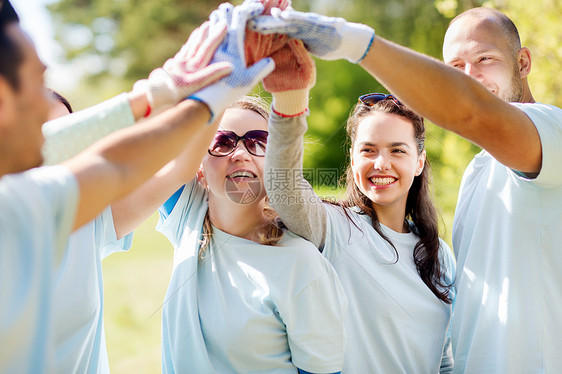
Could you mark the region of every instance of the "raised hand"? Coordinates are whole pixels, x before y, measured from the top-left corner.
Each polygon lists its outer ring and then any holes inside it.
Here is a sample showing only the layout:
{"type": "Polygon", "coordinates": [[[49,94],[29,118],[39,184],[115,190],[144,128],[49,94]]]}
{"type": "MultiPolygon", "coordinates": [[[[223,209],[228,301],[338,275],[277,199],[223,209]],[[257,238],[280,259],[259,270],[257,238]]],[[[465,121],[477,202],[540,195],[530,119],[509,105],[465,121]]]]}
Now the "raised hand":
{"type": "Polygon", "coordinates": [[[219,114],[230,104],[246,94],[261,80],[274,70],[275,64],[271,58],[265,58],[261,59],[251,66],[247,68],[244,49],[244,41],[247,19],[263,13],[264,5],[257,1],[248,1],[239,6],[235,7],[227,3],[222,4],[211,14],[210,21],[211,30],[216,25],[220,25],[225,22],[228,26],[228,34],[215,53],[211,63],[226,62],[232,65],[233,69],[230,75],[192,95],[191,98],[201,101],[207,104],[213,115],[219,114]]]}
{"type": "Polygon", "coordinates": [[[272,93],[273,99],[273,111],[279,115],[287,117],[291,117],[303,114],[308,109],[308,98],[310,89],[314,86],[316,78],[316,70],[314,62],[301,41],[297,39],[289,39],[285,46],[271,56],[275,62],[276,67],[273,73],[264,78],[263,83],[265,90],[272,93]]]}
{"type": "Polygon", "coordinates": [[[259,16],[249,22],[249,29],[265,34],[285,34],[292,38],[302,40],[308,51],[320,58],[327,60],[346,59],[351,62],[358,63],[365,56],[371,45],[374,35],[374,30],[366,25],[348,22],[342,18],[338,18],[322,16],[315,13],[305,13],[287,9],[283,11],[273,7],[270,16],[259,16]]]}
{"type": "MultiPolygon", "coordinates": [[[[271,56],[285,46],[288,39],[287,35],[277,34],[265,34],[259,33],[250,29],[246,29],[245,46],[245,51],[247,64],[250,65],[265,57],[271,56]]],[[[291,4],[290,0],[246,0],[246,2],[258,2],[263,4],[264,8],[262,15],[270,15],[271,8],[278,8],[283,10],[290,6],[291,4]]]]}
{"type": "Polygon", "coordinates": [[[226,76],[232,72],[232,66],[229,62],[221,61],[208,65],[214,53],[227,34],[227,26],[226,22],[216,24],[211,29],[209,21],[192,32],[189,39],[175,56],[167,61],[163,66],[152,71],[148,78],[135,83],[134,90],[145,92],[153,113],[158,112],[181,101],[193,93],[226,76]]]}

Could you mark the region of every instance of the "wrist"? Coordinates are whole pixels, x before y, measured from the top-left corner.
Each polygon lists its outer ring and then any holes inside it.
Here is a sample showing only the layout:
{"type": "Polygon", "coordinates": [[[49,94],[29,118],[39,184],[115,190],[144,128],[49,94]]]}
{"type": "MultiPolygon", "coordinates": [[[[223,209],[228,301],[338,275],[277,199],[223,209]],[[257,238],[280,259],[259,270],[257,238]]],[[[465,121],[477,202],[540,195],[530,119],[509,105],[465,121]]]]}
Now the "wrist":
{"type": "Polygon", "coordinates": [[[346,59],[353,63],[359,63],[365,56],[371,47],[374,38],[375,32],[371,27],[359,23],[347,22],[344,26],[342,33],[343,36],[342,45],[348,46],[348,50],[346,54],[346,59]]]}
{"type": "Polygon", "coordinates": [[[181,103],[178,105],[185,105],[196,108],[200,114],[202,116],[206,119],[207,123],[211,123],[213,119],[213,116],[211,110],[208,105],[204,102],[190,97],[191,98],[187,98],[181,103]]]}
{"type": "Polygon", "coordinates": [[[209,124],[215,121],[222,113],[228,105],[237,99],[238,95],[234,95],[234,90],[219,82],[204,88],[192,94],[188,99],[198,102],[207,108],[210,114],[209,124]]]}
{"type": "MultiPolygon", "coordinates": [[[[133,87],[133,92],[143,93],[147,100],[152,113],[157,113],[178,103],[185,97],[189,96],[189,92],[183,92],[181,88],[176,86],[172,77],[161,68],[157,68],[151,73],[148,79],[143,79],[136,82],[133,87]],[[183,93],[185,96],[181,97],[183,93]]],[[[145,110],[141,116],[145,114],[145,110]]]]}
{"type": "Polygon", "coordinates": [[[150,109],[151,107],[147,97],[146,93],[141,91],[133,90],[127,94],[129,105],[135,121],[145,117],[149,107],[150,109]]]}
{"type": "Polygon", "coordinates": [[[302,89],[300,90],[293,90],[273,93],[272,110],[277,114],[284,117],[292,117],[304,114],[308,110],[309,90],[307,89],[302,89]]]}

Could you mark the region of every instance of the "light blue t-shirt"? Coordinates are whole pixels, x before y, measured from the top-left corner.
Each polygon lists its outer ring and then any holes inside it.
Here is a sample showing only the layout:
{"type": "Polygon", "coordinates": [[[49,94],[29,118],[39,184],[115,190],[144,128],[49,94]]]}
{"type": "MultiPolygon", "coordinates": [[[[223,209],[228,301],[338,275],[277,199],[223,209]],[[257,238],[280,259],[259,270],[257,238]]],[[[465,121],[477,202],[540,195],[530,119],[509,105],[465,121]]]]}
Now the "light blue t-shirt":
{"type": "Polygon", "coordinates": [[[227,234],[215,228],[211,245],[206,250],[204,259],[198,261],[199,240],[202,230],[203,219],[208,208],[205,190],[193,181],[183,189],[174,204],[167,203],[162,210],[158,229],[168,237],[175,249],[173,273],[163,307],[162,348],[163,373],[246,373],[251,372],[296,373],[298,368],[311,372],[340,372],[343,366],[344,348],[343,319],[347,304],[341,285],[333,269],[312,244],[286,230],[277,246],[267,246],[227,234]]]}
{"type": "Polygon", "coordinates": [[[57,268],[55,276],[53,318],[54,324],[55,346],[54,373],[110,373],[105,340],[103,318],[103,286],[102,259],[111,253],[128,250],[132,243],[132,233],[117,241],[111,209],[108,207],[95,219],[82,227],[71,235],[61,265],[57,268]]]}
{"type": "Polygon", "coordinates": [[[538,103],[533,104],[514,104],[528,115],[538,130],[542,146],[542,167],[537,179],[528,179],[501,164],[485,151],[476,156],[467,169],[462,180],[453,226],[453,242],[458,262],[456,282],[458,293],[452,325],[452,336],[456,373],[559,373],[562,367],[562,223],[562,109],[538,103]]]}
{"type": "MultiPolygon", "coordinates": [[[[348,340],[343,373],[438,373],[440,366],[453,306],[438,299],[424,283],[417,272],[413,258],[413,250],[420,237],[412,233],[399,233],[381,225],[382,232],[392,241],[398,252],[398,259],[395,251],[373,227],[369,216],[347,209],[347,216],[341,207],[325,204],[327,216],[327,229],[323,254],[334,266],[349,300],[349,307],[345,323],[348,340]]],[[[454,255],[445,242],[441,241],[440,256],[445,275],[443,282],[450,285],[453,281],[455,268],[454,255]]],[[[454,286],[450,291],[450,299],[454,301],[455,291],[454,286]]]]}
{"type": "MultiPolygon", "coordinates": [[[[115,251],[122,251],[130,248],[132,241],[132,234],[117,241],[110,207],[101,214],[72,234],[68,243],[66,254],[55,275],[55,298],[53,316],[55,328],[55,348],[54,373],[109,373],[109,367],[106,349],[103,322],[103,288],[101,260],[115,251]]],[[[42,150],[46,164],[55,164],[70,158],[101,138],[119,129],[133,125],[135,121],[131,109],[127,94],[122,94],[90,108],[47,122],[42,126],[45,142],[42,150]]]]}
{"type": "Polygon", "coordinates": [[[63,166],[37,168],[23,173],[3,176],[0,181],[0,373],[41,373],[50,371],[52,360],[53,338],[52,321],[53,296],[52,289],[55,266],[62,256],[73,225],[78,199],[78,185],[73,175],[63,166]]]}

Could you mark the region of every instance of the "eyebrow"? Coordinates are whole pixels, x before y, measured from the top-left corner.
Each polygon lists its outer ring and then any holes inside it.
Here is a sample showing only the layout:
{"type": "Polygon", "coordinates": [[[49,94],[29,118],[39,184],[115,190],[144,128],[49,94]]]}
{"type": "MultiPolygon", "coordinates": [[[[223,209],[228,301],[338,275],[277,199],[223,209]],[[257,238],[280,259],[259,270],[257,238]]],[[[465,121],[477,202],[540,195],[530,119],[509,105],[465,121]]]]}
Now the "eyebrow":
{"type": "MultiPolygon", "coordinates": [[[[498,48],[488,47],[484,48],[482,48],[476,51],[472,52],[475,56],[480,56],[488,53],[496,55],[497,53],[498,48]]],[[[451,63],[464,60],[463,58],[457,55],[456,55],[448,60],[444,60],[442,61],[446,64],[451,64],[451,63]]]]}
{"type": "MultiPolygon", "coordinates": [[[[387,147],[392,147],[390,148],[397,147],[404,147],[411,148],[409,144],[405,142],[393,142],[387,145],[387,147]]],[[[357,146],[362,146],[377,147],[377,144],[369,142],[361,142],[357,144],[359,145],[357,146]]]]}
{"type": "MultiPolygon", "coordinates": [[[[473,51],[474,55],[479,56],[485,54],[495,54],[497,53],[497,49],[491,48],[483,48],[485,49],[480,49],[474,52],[473,51]]],[[[455,57],[443,62],[448,63],[455,62],[459,60],[463,60],[464,59],[458,56],[453,56],[455,57]]]]}

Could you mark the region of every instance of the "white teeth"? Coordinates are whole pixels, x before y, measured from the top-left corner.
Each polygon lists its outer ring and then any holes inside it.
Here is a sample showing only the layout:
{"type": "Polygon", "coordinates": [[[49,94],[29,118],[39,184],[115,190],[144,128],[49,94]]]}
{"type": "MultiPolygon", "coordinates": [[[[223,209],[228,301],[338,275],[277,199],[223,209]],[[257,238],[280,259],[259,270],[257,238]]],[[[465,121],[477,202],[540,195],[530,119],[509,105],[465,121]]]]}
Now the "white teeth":
{"type": "Polygon", "coordinates": [[[395,178],[389,177],[374,177],[376,178],[371,178],[371,182],[376,185],[387,185],[393,183],[395,180],[395,178]]]}
{"type": "Polygon", "coordinates": [[[251,172],[247,171],[236,171],[234,172],[228,176],[229,178],[242,177],[253,178],[254,176],[251,172]]]}

